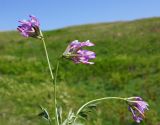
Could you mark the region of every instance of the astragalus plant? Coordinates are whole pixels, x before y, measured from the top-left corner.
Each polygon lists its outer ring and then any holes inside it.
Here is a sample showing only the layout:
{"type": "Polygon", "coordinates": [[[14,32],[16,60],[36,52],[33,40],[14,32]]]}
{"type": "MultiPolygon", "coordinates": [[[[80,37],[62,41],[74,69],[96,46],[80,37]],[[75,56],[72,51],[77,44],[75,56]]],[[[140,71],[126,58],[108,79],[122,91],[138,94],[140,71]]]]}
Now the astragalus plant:
{"type": "Polygon", "coordinates": [[[50,125],[70,125],[68,124],[74,125],[78,124],[77,119],[81,117],[85,117],[88,111],[96,107],[96,103],[101,101],[116,100],[120,100],[125,101],[129,112],[131,112],[134,121],[138,123],[140,123],[145,117],[145,111],[148,110],[148,103],[144,101],[141,97],[114,97],[106,97],[95,99],[85,103],[84,105],[80,106],[80,108],[76,111],[74,111],[70,110],[66,119],[62,119],[62,109],[57,105],[57,101],[56,97],[58,96],[57,93],[56,87],[57,81],[56,82],[58,72],[59,62],[64,60],[62,60],[62,58],[73,61],[77,67],[79,63],[80,64],[92,65],[95,63],[89,60],[91,60],[97,57],[96,56],[95,52],[83,49],[85,48],[83,47],[88,47],[95,46],[94,43],[90,42],[89,40],[82,42],[80,42],[77,40],[72,41],[66,48],[64,52],[57,60],[56,59],[57,63],[55,73],[52,72],[51,64],[46,46],[45,39],[42,33],[40,28],[40,24],[38,20],[35,16],[29,16],[31,20],[24,20],[18,22],[20,22],[20,26],[18,26],[17,30],[25,37],[32,37],[41,40],[43,44],[44,50],[46,55],[46,59],[48,63],[48,67],[50,72],[51,79],[53,83],[54,95],[54,116],[50,116],[48,112],[45,108],[41,107],[42,111],[39,115],[40,116],[46,119],[50,125]]]}

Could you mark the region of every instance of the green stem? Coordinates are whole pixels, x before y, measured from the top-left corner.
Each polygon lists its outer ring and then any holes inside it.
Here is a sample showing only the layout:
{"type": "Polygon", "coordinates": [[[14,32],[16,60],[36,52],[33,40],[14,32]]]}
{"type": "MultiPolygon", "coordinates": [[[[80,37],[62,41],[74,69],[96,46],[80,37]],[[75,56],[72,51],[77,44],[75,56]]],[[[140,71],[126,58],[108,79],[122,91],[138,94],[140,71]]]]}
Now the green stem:
{"type": "Polygon", "coordinates": [[[48,123],[49,121],[49,125],[53,125],[51,123],[51,119],[49,119],[48,123]]]}
{"type": "Polygon", "coordinates": [[[56,87],[57,81],[57,77],[59,66],[59,61],[58,59],[57,63],[55,75],[54,84],[54,96],[55,96],[54,100],[55,110],[55,115],[56,113],[55,117],[58,125],[59,125],[58,115],[57,114],[57,107],[56,94],[56,87]]]}
{"type": "Polygon", "coordinates": [[[56,71],[55,78],[54,77],[51,66],[49,58],[48,53],[46,46],[45,41],[43,37],[42,32],[41,34],[42,38],[41,39],[43,43],[44,48],[47,60],[49,69],[50,71],[51,78],[53,83],[54,89],[54,114],[55,118],[54,122],[55,120],[55,125],[59,125],[59,123],[56,109],[57,105],[56,107],[56,80],[58,69],[59,61],[58,63],[56,71]]]}
{"type": "Polygon", "coordinates": [[[50,70],[50,74],[53,81],[54,81],[54,78],[51,66],[49,58],[48,53],[45,42],[44,38],[42,38],[44,48],[47,60],[49,69],[50,70]]]}
{"type": "Polygon", "coordinates": [[[127,98],[115,97],[103,97],[105,98],[101,98],[93,100],[92,100],[86,103],[79,108],[75,116],[75,118],[73,122],[73,125],[74,125],[76,120],[77,120],[79,113],[86,107],[90,104],[100,101],[102,101],[110,99],[114,99],[127,101],[127,98]]]}

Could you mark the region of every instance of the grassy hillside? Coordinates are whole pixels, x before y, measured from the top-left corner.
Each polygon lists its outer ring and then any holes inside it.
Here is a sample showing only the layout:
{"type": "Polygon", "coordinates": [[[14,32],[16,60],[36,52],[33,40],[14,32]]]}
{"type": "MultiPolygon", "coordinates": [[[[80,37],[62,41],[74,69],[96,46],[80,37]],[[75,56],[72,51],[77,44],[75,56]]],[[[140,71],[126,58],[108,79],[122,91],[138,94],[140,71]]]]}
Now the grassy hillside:
{"type": "MultiPolygon", "coordinates": [[[[55,60],[59,55],[61,55],[70,41],[77,39],[81,41],[90,40],[96,44],[96,47],[87,48],[96,52],[97,57],[94,61],[96,65],[75,65],[74,63],[64,60],[60,64],[60,69],[57,80],[58,84],[58,104],[62,106],[64,115],[64,117],[71,107],[74,111],[85,102],[99,97],[110,96],[120,96],[124,97],[135,96],[141,96],[149,103],[150,109],[146,114],[146,119],[140,124],[145,125],[160,125],[160,52],[160,18],[153,18],[149,19],[145,19],[128,22],[105,23],[101,24],[85,25],[65,28],[52,31],[48,31],[44,33],[47,41],[47,46],[53,67],[53,71],[56,63],[55,60]]],[[[48,125],[45,121],[36,116],[40,111],[38,104],[42,105],[48,109],[53,115],[53,89],[50,78],[46,60],[42,44],[42,42],[38,40],[30,38],[28,39],[21,37],[19,33],[15,32],[0,32],[0,125],[48,125]]],[[[110,101],[98,104],[96,111],[88,119],[87,125],[136,125],[132,119],[131,113],[128,112],[127,105],[120,101],[110,101]]]]}

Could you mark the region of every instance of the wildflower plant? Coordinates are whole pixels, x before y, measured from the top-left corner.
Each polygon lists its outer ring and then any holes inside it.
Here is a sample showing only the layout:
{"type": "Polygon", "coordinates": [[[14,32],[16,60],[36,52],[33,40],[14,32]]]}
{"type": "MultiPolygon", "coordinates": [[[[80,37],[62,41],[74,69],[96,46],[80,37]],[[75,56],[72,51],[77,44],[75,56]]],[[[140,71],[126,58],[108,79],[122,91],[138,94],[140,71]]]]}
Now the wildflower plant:
{"type": "MultiPolygon", "coordinates": [[[[84,105],[80,106],[80,107],[75,113],[71,110],[70,110],[66,119],[62,119],[62,110],[57,104],[57,98],[56,100],[57,94],[56,86],[57,84],[57,80],[56,82],[58,71],[60,58],[57,61],[55,76],[52,71],[51,64],[46,46],[45,40],[40,28],[40,24],[38,19],[34,16],[30,15],[30,20],[25,20],[19,21],[20,25],[17,29],[24,37],[32,37],[41,40],[43,44],[44,50],[46,55],[46,59],[47,61],[50,74],[53,85],[54,93],[54,114],[53,118],[49,116],[49,114],[47,110],[41,106],[41,108],[42,112],[38,114],[40,116],[47,120],[50,125],[76,125],[77,122],[76,122],[78,118],[87,116],[86,115],[88,110],[95,108],[96,106],[95,104],[98,102],[108,100],[121,100],[126,102],[129,112],[131,112],[134,121],[138,123],[140,123],[145,117],[145,111],[148,110],[148,103],[144,101],[141,97],[131,97],[127,98],[117,97],[106,97],[95,99],[85,103],[84,105]]],[[[69,60],[73,61],[76,64],[82,63],[83,64],[94,64],[94,62],[91,62],[92,59],[96,58],[96,56],[95,52],[87,50],[84,50],[83,47],[88,47],[95,46],[94,43],[93,43],[88,40],[84,42],[79,42],[78,40],[74,40],[69,44],[64,52],[60,57],[69,60]]]]}

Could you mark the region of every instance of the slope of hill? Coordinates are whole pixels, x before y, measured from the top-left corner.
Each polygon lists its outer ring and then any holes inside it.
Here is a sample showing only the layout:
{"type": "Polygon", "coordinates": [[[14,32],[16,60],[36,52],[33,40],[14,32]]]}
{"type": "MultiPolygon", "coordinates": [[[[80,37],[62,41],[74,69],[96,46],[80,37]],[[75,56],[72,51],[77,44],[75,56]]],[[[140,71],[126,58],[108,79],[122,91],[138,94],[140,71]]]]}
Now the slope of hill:
{"type": "MultiPolygon", "coordinates": [[[[160,125],[160,119],[160,73],[160,18],[152,18],[126,22],[107,23],[86,25],[65,28],[52,31],[48,31],[44,33],[47,42],[47,46],[53,67],[53,71],[56,63],[54,60],[62,54],[69,42],[76,39],[80,41],[90,40],[96,44],[96,46],[87,48],[96,52],[97,57],[94,61],[96,65],[76,65],[71,62],[64,60],[60,62],[60,70],[58,76],[58,104],[63,107],[64,118],[71,107],[75,112],[77,108],[87,101],[100,97],[109,96],[120,96],[124,97],[137,96],[143,97],[150,104],[150,109],[146,114],[146,118],[142,124],[145,125],[160,125]]],[[[53,102],[53,90],[45,57],[42,42],[31,38],[27,39],[22,37],[16,32],[0,32],[0,125],[48,125],[45,121],[36,116],[40,111],[38,105],[42,105],[45,107],[53,114],[52,108],[53,102]]],[[[96,114],[94,113],[89,117],[86,125],[134,125],[131,114],[128,110],[127,105],[120,101],[112,101],[114,100],[98,104],[96,111],[96,114]]]]}

